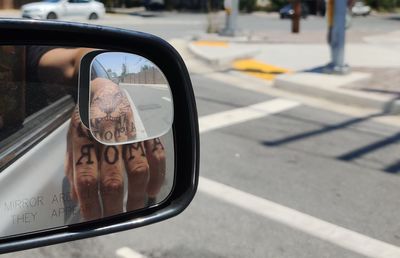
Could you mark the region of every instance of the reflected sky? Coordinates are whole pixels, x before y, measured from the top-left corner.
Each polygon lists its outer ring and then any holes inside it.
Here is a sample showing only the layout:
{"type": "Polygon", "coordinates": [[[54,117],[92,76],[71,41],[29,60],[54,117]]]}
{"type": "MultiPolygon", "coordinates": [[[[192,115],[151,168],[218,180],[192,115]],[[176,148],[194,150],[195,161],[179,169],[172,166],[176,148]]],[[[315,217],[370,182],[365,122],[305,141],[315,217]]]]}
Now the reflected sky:
{"type": "Polygon", "coordinates": [[[98,60],[107,71],[110,69],[118,75],[121,75],[123,68],[123,64],[127,64],[127,69],[126,73],[136,73],[140,71],[143,66],[153,67],[155,66],[152,62],[145,58],[134,54],[119,52],[113,52],[111,53],[104,53],[96,56],[96,60],[98,60]]]}

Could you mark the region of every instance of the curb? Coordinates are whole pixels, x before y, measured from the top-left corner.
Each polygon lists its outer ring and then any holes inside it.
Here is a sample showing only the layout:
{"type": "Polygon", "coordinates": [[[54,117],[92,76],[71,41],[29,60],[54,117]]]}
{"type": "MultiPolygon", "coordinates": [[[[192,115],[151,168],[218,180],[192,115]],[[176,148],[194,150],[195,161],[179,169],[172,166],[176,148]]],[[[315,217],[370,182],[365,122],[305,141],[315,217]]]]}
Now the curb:
{"type": "Polygon", "coordinates": [[[216,68],[223,70],[232,68],[232,64],[235,60],[242,59],[246,59],[251,58],[260,53],[260,49],[251,50],[247,50],[238,52],[221,57],[215,57],[205,54],[205,51],[199,49],[201,48],[196,46],[192,43],[194,42],[189,42],[188,47],[191,53],[192,53],[197,57],[203,61],[216,68]]]}
{"type": "Polygon", "coordinates": [[[342,104],[380,110],[385,113],[392,114],[396,114],[400,113],[400,99],[392,97],[378,95],[366,92],[362,92],[355,90],[343,88],[346,84],[357,81],[367,80],[370,76],[369,74],[355,72],[348,75],[341,76],[335,75],[331,75],[307,73],[288,74],[277,76],[274,82],[273,87],[295,93],[324,99],[342,104]],[[325,83],[322,86],[321,82],[325,83]]]}

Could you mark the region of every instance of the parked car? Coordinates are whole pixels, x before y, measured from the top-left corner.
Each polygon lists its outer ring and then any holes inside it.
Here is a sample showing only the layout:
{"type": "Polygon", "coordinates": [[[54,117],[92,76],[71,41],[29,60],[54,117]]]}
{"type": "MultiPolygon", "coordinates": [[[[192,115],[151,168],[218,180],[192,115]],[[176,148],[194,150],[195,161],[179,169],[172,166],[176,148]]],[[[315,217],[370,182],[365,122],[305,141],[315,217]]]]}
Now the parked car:
{"type": "MultiPolygon", "coordinates": [[[[289,4],[280,9],[279,14],[280,12],[280,17],[281,19],[290,18],[292,17],[294,13],[294,8],[293,10],[292,4],[289,4]]],[[[304,4],[301,4],[301,17],[305,19],[309,15],[309,11],[308,7],[304,4]]]]}
{"type": "Polygon", "coordinates": [[[87,18],[92,20],[97,19],[101,17],[105,14],[105,9],[104,4],[94,0],[43,0],[45,1],[26,4],[21,7],[22,15],[23,18],[46,19],[54,19],[74,17],[80,17],[87,18]]]}
{"type": "Polygon", "coordinates": [[[352,15],[355,16],[365,16],[369,15],[371,11],[371,7],[367,5],[360,1],[359,1],[355,3],[351,10],[352,15]]]}
{"type": "Polygon", "coordinates": [[[146,9],[146,10],[153,11],[158,11],[163,10],[165,9],[165,5],[164,0],[144,0],[143,3],[143,4],[146,9]]]}

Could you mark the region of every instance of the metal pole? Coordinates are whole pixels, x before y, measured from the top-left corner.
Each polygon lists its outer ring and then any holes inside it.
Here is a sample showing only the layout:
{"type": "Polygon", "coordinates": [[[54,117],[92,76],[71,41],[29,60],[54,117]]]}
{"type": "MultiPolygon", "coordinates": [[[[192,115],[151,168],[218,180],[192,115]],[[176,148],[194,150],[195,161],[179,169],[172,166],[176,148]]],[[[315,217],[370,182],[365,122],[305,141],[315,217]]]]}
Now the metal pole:
{"type": "Polygon", "coordinates": [[[237,29],[237,21],[239,5],[239,0],[225,0],[224,3],[225,8],[226,12],[226,19],[225,28],[222,30],[220,34],[224,36],[235,36],[237,29]]]}
{"type": "Polygon", "coordinates": [[[292,3],[293,8],[294,12],[294,13],[292,17],[292,33],[299,33],[300,29],[300,23],[301,9],[301,5],[300,0],[293,0],[292,3]]]}
{"type": "Polygon", "coordinates": [[[327,68],[327,72],[332,73],[343,74],[348,73],[350,69],[345,63],[344,59],[345,49],[345,40],[346,22],[347,4],[347,0],[330,0],[334,1],[333,10],[333,23],[331,29],[329,42],[331,50],[331,62],[327,68]]]}

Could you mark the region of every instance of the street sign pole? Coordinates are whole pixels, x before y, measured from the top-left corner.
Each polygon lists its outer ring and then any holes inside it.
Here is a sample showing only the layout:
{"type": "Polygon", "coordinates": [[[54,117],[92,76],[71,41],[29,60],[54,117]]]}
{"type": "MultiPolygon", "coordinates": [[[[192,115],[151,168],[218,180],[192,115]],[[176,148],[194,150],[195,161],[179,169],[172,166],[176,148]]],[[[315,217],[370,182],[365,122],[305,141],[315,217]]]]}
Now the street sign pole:
{"type": "Polygon", "coordinates": [[[224,36],[235,36],[237,29],[237,21],[239,5],[239,0],[224,0],[224,5],[226,13],[226,21],[224,29],[222,30],[220,34],[224,36]]]}
{"type": "Polygon", "coordinates": [[[343,74],[347,74],[350,70],[349,66],[345,64],[344,58],[345,54],[345,40],[346,22],[347,4],[347,0],[329,0],[334,2],[329,5],[333,9],[331,13],[332,17],[328,17],[328,19],[331,19],[331,25],[329,29],[329,43],[331,51],[331,62],[326,68],[326,72],[330,73],[343,74]]]}

